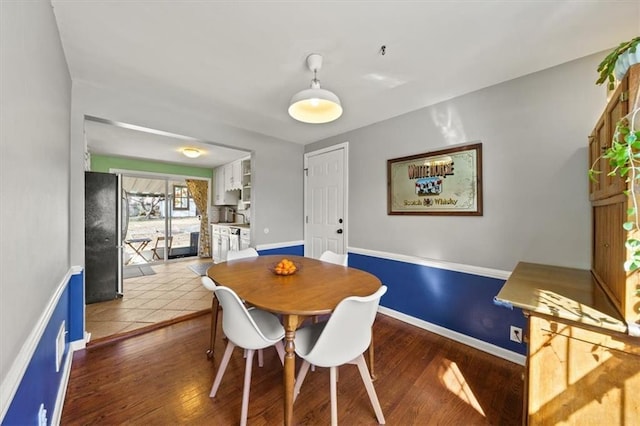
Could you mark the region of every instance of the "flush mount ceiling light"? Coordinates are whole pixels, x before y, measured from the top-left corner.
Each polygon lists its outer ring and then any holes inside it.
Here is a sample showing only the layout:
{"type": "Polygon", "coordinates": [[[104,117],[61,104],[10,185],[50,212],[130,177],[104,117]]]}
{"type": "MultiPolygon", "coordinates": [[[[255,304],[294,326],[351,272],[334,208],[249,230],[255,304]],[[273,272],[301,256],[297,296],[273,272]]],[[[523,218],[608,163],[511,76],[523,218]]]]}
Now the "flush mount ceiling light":
{"type": "Polygon", "coordinates": [[[198,149],[192,148],[186,148],[182,149],[182,151],[183,155],[190,158],[198,158],[201,154],[201,153],[198,149]]]}
{"type": "Polygon", "coordinates": [[[317,78],[317,71],[322,67],[322,56],[318,54],[312,54],[307,57],[307,64],[309,69],[314,73],[314,77],[311,83],[311,87],[295,94],[291,99],[288,112],[291,117],[302,122],[316,124],[327,123],[335,120],[341,116],[343,111],[339,97],[330,91],[320,88],[320,82],[317,78]]]}

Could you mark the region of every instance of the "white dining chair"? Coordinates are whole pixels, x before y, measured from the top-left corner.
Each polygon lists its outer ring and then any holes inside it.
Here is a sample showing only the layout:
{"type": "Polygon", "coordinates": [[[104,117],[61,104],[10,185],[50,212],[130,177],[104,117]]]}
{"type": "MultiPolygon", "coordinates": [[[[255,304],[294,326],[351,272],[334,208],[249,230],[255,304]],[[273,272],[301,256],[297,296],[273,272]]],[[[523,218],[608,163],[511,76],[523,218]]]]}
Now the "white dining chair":
{"type": "Polygon", "coordinates": [[[257,251],[254,248],[250,247],[242,250],[232,251],[227,252],[227,261],[230,261],[238,259],[253,257],[258,257],[259,255],[257,251]]]}
{"type": "MultiPolygon", "coordinates": [[[[212,297],[211,318],[210,340],[210,344],[209,348],[206,353],[208,358],[213,358],[214,354],[214,350],[215,342],[217,334],[218,312],[221,310],[221,306],[218,301],[214,293],[212,297]]],[[[207,276],[202,276],[201,281],[204,287],[208,290],[214,292],[216,285],[214,281],[207,276]]],[[[259,359],[259,365],[262,366],[263,360],[263,353],[261,348],[258,353],[259,359]]],[[[246,351],[245,356],[246,358],[246,351]]]]}
{"type": "Polygon", "coordinates": [[[282,340],[284,337],[285,331],[277,316],[263,310],[251,308],[247,309],[235,292],[229,288],[217,285],[214,289],[215,294],[223,308],[222,327],[228,342],[210,393],[210,397],[215,398],[234,348],[238,346],[246,350],[245,371],[240,424],[244,426],[247,422],[249,396],[250,388],[253,357],[256,350],[260,350],[271,346],[275,346],[282,364],[284,364],[284,348],[282,340]]]}
{"type": "Polygon", "coordinates": [[[319,260],[336,264],[344,266],[348,266],[348,253],[343,254],[339,254],[329,250],[325,250],[319,258],[319,260]]]}
{"type": "Polygon", "coordinates": [[[371,342],[372,329],[380,299],[387,290],[387,286],[381,286],[374,294],[363,297],[354,296],[346,298],[339,303],[328,321],[314,324],[298,330],[295,336],[295,353],[302,358],[303,362],[296,379],[294,390],[294,400],[298,396],[301,387],[311,364],[321,367],[330,367],[331,425],[337,425],[337,388],[336,381],[337,367],[346,364],[356,364],[375,412],[379,424],[384,424],[385,420],[363,354],[371,342]]]}

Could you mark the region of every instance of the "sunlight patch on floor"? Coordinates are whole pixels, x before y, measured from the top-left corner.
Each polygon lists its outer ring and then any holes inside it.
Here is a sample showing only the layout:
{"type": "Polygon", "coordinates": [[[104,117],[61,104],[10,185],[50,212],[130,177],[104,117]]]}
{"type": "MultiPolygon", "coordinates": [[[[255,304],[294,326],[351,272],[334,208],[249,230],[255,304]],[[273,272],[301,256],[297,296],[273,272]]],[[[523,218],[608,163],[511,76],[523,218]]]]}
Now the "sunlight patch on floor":
{"type": "Polygon", "coordinates": [[[476,410],[480,414],[484,417],[486,417],[486,415],[465,379],[463,375],[455,362],[444,360],[443,363],[444,365],[440,367],[440,372],[439,376],[441,382],[447,389],[476,410]]]}

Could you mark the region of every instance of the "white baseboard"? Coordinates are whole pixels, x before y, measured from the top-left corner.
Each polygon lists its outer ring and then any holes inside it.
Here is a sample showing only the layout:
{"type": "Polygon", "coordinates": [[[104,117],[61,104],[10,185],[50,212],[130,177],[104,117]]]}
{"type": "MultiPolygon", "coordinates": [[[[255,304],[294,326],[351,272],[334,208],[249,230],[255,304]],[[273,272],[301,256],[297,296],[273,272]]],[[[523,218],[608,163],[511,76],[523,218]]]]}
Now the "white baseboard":
{"type": "Polygon", "coordinates": [[[526,356],[513,352],[497,346],[469,336],[445,328],[391,309],[380,306],[378,312],[412,325],[474,348],[506,360],[524,366],[526,362],[526,356]]]}
{"type": "Polygon", "coordinates": [[[58,391],[55,405],[52,417],[51,418],[51,425],[56,426],[60,424],[63,407],[70,375],[73,358],[73,353],[72,344],[70,344],[69,348],[62,373],[61,382],[58,391]]]}
{"type": "MultiPolygon", "coordinates": [[[[88,341],[88,337],[85,337],[85,339],[81,339],[76,341],[70,342],[70,352],[74,352],[80,350],[85,349],[88,341]]],[[[90,333],[85,332],[85,336],[89,335],[88,336],[90,337],[90,333]]]]}

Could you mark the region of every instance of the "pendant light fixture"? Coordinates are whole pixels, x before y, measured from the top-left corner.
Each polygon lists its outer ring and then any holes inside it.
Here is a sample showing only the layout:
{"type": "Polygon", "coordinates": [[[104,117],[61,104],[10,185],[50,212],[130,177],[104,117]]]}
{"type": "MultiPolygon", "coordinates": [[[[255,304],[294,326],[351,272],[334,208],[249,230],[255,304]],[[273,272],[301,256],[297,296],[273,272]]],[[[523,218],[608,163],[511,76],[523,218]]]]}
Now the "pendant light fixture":
{"type": "Polygon", "coordinates": [[[312,54],[307,57],[307,67],[315,74],[311,83],[311,87],[295,94],[291,99],[288,112],[291,117],[299,121],[306,123],[318,124],[327,123],[335,120],[341,116],[343,111],[340,100],[333,92],[320,88],[320,82],[317,78],[317,71],[322,67],[322,56],[318,54],[312,54]]]}

